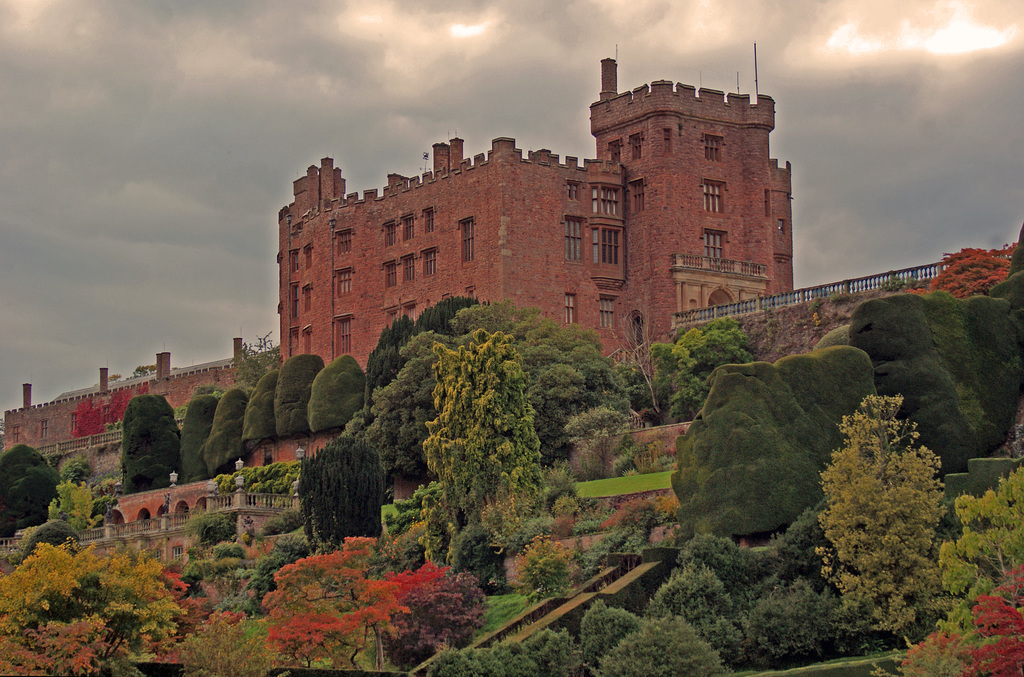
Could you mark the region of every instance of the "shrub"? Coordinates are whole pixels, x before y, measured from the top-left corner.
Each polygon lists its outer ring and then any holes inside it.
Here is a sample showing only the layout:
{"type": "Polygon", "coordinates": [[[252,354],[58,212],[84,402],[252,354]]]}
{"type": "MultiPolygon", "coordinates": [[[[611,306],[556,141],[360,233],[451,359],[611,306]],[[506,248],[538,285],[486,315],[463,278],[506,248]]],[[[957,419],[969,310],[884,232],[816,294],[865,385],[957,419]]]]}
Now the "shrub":
{"type": "Polygon", "coordinates": [[[229,472],[233,469],[235,460],[245,455],[242,444],[242,428],[248,397],[245,391],[239,388],[232,388],[218,402],[209,436],[202,448],[203,457],[208,476],[212,477],[220,473],[229,472]]]}
{"type": "Polygon", "coordinates": [[[79,454],[65,461],[60,468],[60,478],[61,482],[70,482],[74,484],[82,483],[87,481],[91,475],[92,471],[89,461],[84,455],[79,454]]]}
{"type": "Polygon", "coordinates": [[[263,524],[262,535],[267,536],[282,534],[288,534],[303,526],[303,520],[301,512],[295,509],[288,509],[271,517],[263,524]]]}
{"type": "Polygon", "coordinates": [[[206,677],[214,675],[221,677],[263,677],[274,664],[274,654],[265,641],[267,632],[262,623],[245,620],[244,615],[227,612],[218,612],[209,617],[197,633],[186,638],[181,647],[182,677],[206,677]]]}
{"type": "Polygon", "coordinates": [[[568,591],[575,568],[572,553],[560,543],[554,542],[547,536],[537,536],[516,560],[516,569],[520,591],[535,601],[540,599],[562,595],[568,591]]]}
{"type": "Polygon", "coordinates": [[[250,574],[246,589],[253,594],[253,610],[257,611],[261,609],[263,599],[266,594],[276,589],[276,583],[273,576],[284,566],[293,563],[311,554],[308,542],[304,536],[300,535],[288,534],[276,539],[272,551],[268,554],[257,559],[250,574]]]}
{"type": "Polygon", "coordinates": [[[260,378],[251,394],[244,414],[242,440],[255,442],[276,437],[276,424],[274,410],[274,402],[279,373],[276,369],[267,373],[260,378]]]}
{"type": "Polygon", "coordinates": [[[214,559],[220,559],[233,558],[237,560],[241,560],[246,558],[247,554],[244,546],[239,543],[219,543],[213,547],[212,554],[214,559]]]}
{"type": "Polygon", "coordinates": [[[580,627],[580,635],[582,658],[585,664],[592,670],[597,668],[601,659],[625,637],[639,630],[640,620],[637,616],[626,610],[607,606],[602,599],[592,604],[583,617],[580,627]]]}
{"type": "Polygon", "coordinates": [[[730,539],[706,534],[700,534],[689,540],[681,547],[676,566],[683,568],[690,565],[698,568],[703,565],[715,574],[729,592],[738,591],[751,585],[757,577],[756,566],[756,556],[750,549],[741,547],[730,539]]]}
{"type": "Polygon", "coordinates": [[[123,489],[125,494],[168,487],[170,483],[169,473],[180,468],[180,435],[172,409],[163,396],[146,394],[134,397],[129,403],[124,413],[121,462],[124,480],[123,489]]]}
{"type": "Polygon", "coordinates": [[[822,658],[834,637],[833,618],[838,602],[831,592],[816,592],[804,579],[780,591],[774,591],[758,600],[747,616],[747,632],[748,658],[755,663],[772,666],[796,662],[811,662],[822,658]]]}
{"type": "Polygon", "coordinates": [[[641,621],[640,629],[626,637],[604,657],[596,674],[600,677],[673,677],[680,675],[698,675],[709,677],[727,674],[718,655],[694,630],[684,619],[675,618],[647,619],[641,621]]]}
{"type": "Polygon", "coordinates": [[[0,537],[12,537],[16,530],[44,523],[47,519],[49,503],[57,496],[56,488],[60,480],[58,472],[50,466],[38,451],[24,444],[17,444],[0,455],[0,537]]]}
{"type": "Polygon", "coordinates": [[[309,434],[308,407],[313,380],[324,367],[323,359],[318,355],[300,354],[288,358],[281,367],[275,392],[274,408],[276,435],[281,438],[309,434]]]}
{"type": "Polygon", "coordinates": [[[336,428],[343,428],[351,418],[363,405],[365,385],[365,375],[352,355],[342,355],[321,370],[313,379],[308,407],[308,422],[313,433],[336,428]]]}
{"type": "Polygon", "coordinates": [[[235,520],[232,516],[225,513],[196,513],[189,518],[186,524],[186,529],[188,533],[196,538],[199,545],[206,546],[211,546],[221,542],[233,540],[236,535],[236,529],[235,520]]]}
{"type": "Polygon", "coordinates": [[[377,451],[363,440],[347,437],[339,437],[329,443],[314,456],[303,461],[299,481],[299,491],[306,535],[308,540],[317,547],[339,548],[346,537],[355,536],[378,537],[381,532],[381,509],[384,494],[382,469],[377,451]]]}
{"type": "Polygon", "coordinates": [[[507,587],[503,556],[491,541],[490,535],[480,524],[471,524],[463,529],[453,540],[450,552],[451,562],[455,571],[472,573],[477,577],[487,594],[499,594],[506,591],[507,587]]]}
{"type": "Polygon", "coordinates": [[[644,498],[634,498],[625,503],[610,517],[602,524],[602,529],[621,529],[632,533],[641,534],[645,539],[649,537],[654,527],[658,524],[660,517],[653,500],[644,498]]]}
{"type": "Polygon", "coordinates": [[[57,519],[49,521],[31,531],[23,540],[21,544],[21,557],[26,558],[33,553],[37,545],[44,543],[55,546],[60,546],[69,541],[74,545],[78,545],[78,535],[75,529],[65,521],[57,519]]]}
{"type": "Polygon", "coordinates": [[[282,461],[263,466],[244,466],[241,471],[234,471],[216,476],[214,480],[218,486],[219,493],[226,494],[235,491],[235,476],[241,474],[245,481],[245,486],[248,492],[283,495],[291,495],[293,491],[293,482],[299,478],[300,466],[299,461],[282,461]]]}
{"type": "Polygon", "coordinates": [[[544,515],[523,520],[516,531],[510,536],[505,546],[505,552],[510,555],[521,553],[537,537],[550,535],[553,531],[554,521],[550,515],[544,515]]]}
{"type": "Polygon", "coordinates": [[[203,458],[202,448],[210,434],[218,402],[218,398],[213,395],[204,395],[195,397],[188,403],[181,429],[181,475],[180,480],[182,484],[203,480],[210,476],[203,458]]]}
{"type": "Polygon", "coordinates": [[[698,566],[689,564],[681,569],[677,569],[659,589],[651,600],[647,614],[653,618],[680,617],[687,621],[700,636],[731,662],[738,659],[742,633],[736,622],[736,606],[732,597],[714,572],[702,565],[698,566]]]}

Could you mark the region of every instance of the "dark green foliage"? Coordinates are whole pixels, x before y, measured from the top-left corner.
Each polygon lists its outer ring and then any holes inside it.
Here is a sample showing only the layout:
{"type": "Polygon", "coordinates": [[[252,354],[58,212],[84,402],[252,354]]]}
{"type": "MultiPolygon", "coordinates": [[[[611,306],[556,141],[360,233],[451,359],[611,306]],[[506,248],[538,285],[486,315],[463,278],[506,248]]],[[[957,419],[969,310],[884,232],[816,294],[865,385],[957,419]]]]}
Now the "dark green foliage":
{"type": "Polygon", "coordinates": [[[729,591],[739,590],[750,587],[760,577],[757,556],[751,549],[739,546],[730,539],[706,534],[699,534],[685,543],[680,549],[676,565],[681,568],[688,566],[705,567],[712,571],[729,591]]]}
{"type": "Polygon", "coordinates": [[[452,326],[452,321],[460,310],[476,305],[478,301],[473,297],[449,297],[424,310],[415,321],[414,332],[418,334],[422,332],[433,332],[441,335],[452,336],[456,335],[455,330],[452,326]]]}
{"type": "Polygon", "coordinates": [[[65,520],[50,520],[32,531],[28,537],[21,543],[22,556],[27,557],[33,553],[39,543],[44,543],[55,546],[61,546],[70,540],[76,546],[78,542],[78,534],[65,520]]]}
{"type": "Polygon", "coordinates": [[[599,664],[600,660],[626,636],[640,629],[640,618],[626,610],[607,606],[602,599],[592,604],[583,617],[580,628],[580,638],[582,658],[585,664],[594,670],[599,664]]]}
{"type": "Polygon", "coordinates": [[[196,538],[198,546],[211,546],[224,541],[234,540],[236,533],[235,517],[226,513],[197,513],[190,517],[186,525],[187,532],[196,538]]]}
{"type": "Polygon", "coordinates": [[[23,444],[17,444],[0,455],[0,537],[12,537],[17,530],[46,522],[50,501],[57,497],[56,485],[61,481],[58,471],[51,467],[37,450],[23,444]]]}
{"type": "Polygon", "coordinates": [[[732,597],[717,575],[704,565],[688,564],[680,569],[675,570],[669,579],[660,587],[651,600],[647,613],[652,618],[681,617],[689,623],[703,640],[707,642],[729,662],[735,662],[738,657],[742,636],[737,617],[737,607],[732,597]]]}
{"type": "Polygon", "coordinates": [[[776,590],[758,600],[747,617],[747,652],[754,660],[765,665],[778,666],[786,664],[799,664],[822,659],[835,637],[833,619],[839,600],[829,591],[817,592],[804,580],[799,580],[788,587],[776,590]]]}
{"type": "Polygon", "coordinates": [[[229,469],[223,474],[217,475],[214,479],[218,486],[219,493],[224,494],[230,493],[236,490],[235,476],[241,474],[245,481],[245,487],[248,492],[268,494],[289,495],[293,494],[293,482],[299,478],[299,461],[282,461],[263,466],[245,466],[240,472],[235,470],[233,464],[229,464],[229,469]]]}
{"type": "Polygon", "coordinates": [[[288,358],[281,367],[275,392],[274,409],[277,437],[282,438],[309,434],[308,407],[313,380],[324,367],[323,359],[318,355],[300,354],[288,358]]]}
{"type": "Polygon", "coordinates": [[[1011,258],[1010,266],[1006,280],[996,285],[990,290],[989,295],[993,297],[1004,299],[1010,303],[1015,315],[1019,316],[1024,308],[1024,275],[1019,276],[1016,274],[1024,272],[1024,248],[1018,245],[1024,237],[1024,226],[1022,226],[1018,241],[1011,258]]]}
{"type": "Polygon", "coordinates": [[[837,345],[850,345],[849,335],[850,325],[846,324],[835,328],[824,335],[814,346],[814,350],[816,350],[837,345]]]}
{"type": "Polygon", "coordinates": [[[181,464],[180,451],[180,435],[174,416],[174,412],[163,396],[146,394],[134,397],[126,407],[123,422],[122,457],[123,490],[125,494],[168,487],[170,483],[169,474],[179,469],[181,464]]]}
{"type": "Polygon", "coordinates": [[[544,629],[532,635],[521,643],[504,643],[485,649],[465,649],[461,651],[443,650],[432,663],[427,675],[431,677],[535,677],[541,675],[545,677],[572,677],[580,673],[580,655],[571,638],[565,631],[555,632],[549,629],[544,629]]]}
{"type": "Polygon", "coordinates": [[[973,458],[968,460],[968,473],[948,473],[944,479],[944,495],[946,500],[951,502],[961,495],[968,494],[979,498],[988,490],[996,490],[1001,479],[1006,477],[1021,465],[1023,459],[1001,458],[973,458]]]}
{"type": "Polygon", "coordinates": [[[377,451],[365,441],[348,437],[339,437],[329,443],[314,456],[303,461],[300,476],[299,492],[307,539],[319,549],[330,550],[339,548],[346,537],[353,536],[378,537],[381,532],[381,507],[383,503],[383,475],[377,451]]]}
{"type": "Polygon", "coordinates": [[[387,527],[388,533],[395,537],[404,533],[416,522],[422,519],[422,512],[426,505],[434,505],[443,496],[443,489],[437,481],[416,488],[411,499],[395,501],[394,505],[396,509],[395,513],[389,513],[384,516],[384,522],[387,527]]]}
{"type": "Polygon", "coordinates": [[[242,431],[248,398],[246,392],[239,388],[233,388],[224,394],[217,404],[209,436],[201,449],[208,477],[213,477],[221,473],[233,471],[236,460],[246,455],[242,443],[242,431]]]}
{"type": "Polygon", "coordinates": [[[87,458],[84,455],[80,454],[65,461],[60,468],[60,481],[75,483],[87,482],[92,472],[90,464],[87,458]]]}
{"type": "Polygon", "coordinates": [[[365,379],[363,372],[353,357],[349,355],[343,355],[333,361],[317,374],[313,381],[308,407],[308,421],[310,429],[314,433],[337,428],[343,428],[355,413],[362,408],[364,399],[365,379]]]}
{"type": "Polygon", "coordinates": [[[449,338],[431,332],[424,332],[410,339],[401,352],[405,364],[395,379],[375,391],[372,406],[372,422],[365,430],[366,439],[380,450],[382,464],[387,475],[415,479],[428,475],[422,445],[428,434],[426,423],[438,416],[434,406],[433,390],[436,384],[433,368],[437,358],[432,349],[437,341],[449,347],[455,345],[449,338]]]}
{"type": "Polygon", "coordinates": [[[875,386],[879,395],[902,395],[904,399],[901,414],[918,423],[919,442],[940,456],[943,473],[966,471],[969,458],[985,456],[1001,444],[1013,420],[1024,369],[1021,361],[1019,337],[1012,318],[1008,301],[977,295],[961,301],[942,291],[922,295],[901,294],[862,303],[853,312],[850,330],[850,344],[867,352],[873,362],[875,386]]]}
{"type": "Polygon", "coordinates": [[[365,402],[370,403],[375,390],[388,384],[395,378],[405,363],[400,356],[400,350],[414,333],[414,322],[407,316],[398,317],[387,327],[382,330],[375,349],[368,355],[365,374],[366,392],[365,402]]]}
{"type": "Polygon", "coordinates": [[[676,677],[682,675],[699,675],[706,677],[728,674],[718,655],[696,632],[685,620],[676,618],[644,619],[638,631],[627,636],[605,656],[596,674],[600,677],[676,677]]]}
{"type": "Polygon", "coordinates": [[[821,499],[819,473],[827,464],[833,451],[843,443],[837,426],[843,416],[854,412],[865,396],[874,393],[870,360],[863,351],[847,346],[837,346],[802,355],[783,358],[774,364],[762,362],[719,367],[709,378],[710,392],[702,410],[685,435],[676,440],[678,467],[671,480],[680,503],[679,516],[683,535],[704,532],[726,535],[744,535],[774,530],[791,522],[806,508],[821,499]]]}
{"type": "Polygon", "coordinates": [[[209,476],[202,453],[202,448],[210,434],[213,423],[218,401],[217,397],[211,394],[194,397],[188,404],[181,429],[181,456],[182,464],[179,481],[183,484],[207,479],[209,476]]]}
{"type": "Polygon", "coordinates": [[[244,441],[258,441],[276,437],[276,419],[274,413],[274,402],[280,370],[273,370],[264,375],[257,383],[250,397],[245,412],[242,437],[244,441]]]}
{"type": "Polygon", "coordinates": [[[290,534],[279,537],[275,540],[273,550],[268,554],[257,559],[246,587],[253,595],[254,609],[261,610],[263,597],[268,593],[276,589],[274,574],[284,566],[295,562],[311,554],[308,543],[304,536],[290,534]]]}
{"type": "Polygon", "coordinates": [[[811,584],[818,592],[826,588],[826,581],[821,577],[822,556],[816,553],[816,549],[831,547],[821,528],[818,516],[825,506],[823,501],[816,505],[807,509],[790,525],[784,533],[773,538],[769,549],[772,554],[772,563],[775,573],[780,580],[787,583],[802,579],[811,584]]]}
{"type": "Polygon", "coordinates": [[[450,553],[451,563],[456,572],[471,572],[476,575],[487,594],[491,595],[504,593],[507,589],[503,555],[492,545],[490,534],[479,524],[471,524],[462,530],[453,540],[450,553]]]}
{"type": "Polygon", "coordinates": [[[243,559],[246,557],[246,551],[243,545],[239,543],[221,543],[216,545],[212,549],[212,555],[214,559],[224,559],[228,558],[243,559]]]}
{"type": "Polygon", "coordinates": [[[271,517],[264,523],[262,530],[262,536],[269,536],[281,534],[288,534],[303,526],[303,519],[300,510],[289,509],[271,517]]]}

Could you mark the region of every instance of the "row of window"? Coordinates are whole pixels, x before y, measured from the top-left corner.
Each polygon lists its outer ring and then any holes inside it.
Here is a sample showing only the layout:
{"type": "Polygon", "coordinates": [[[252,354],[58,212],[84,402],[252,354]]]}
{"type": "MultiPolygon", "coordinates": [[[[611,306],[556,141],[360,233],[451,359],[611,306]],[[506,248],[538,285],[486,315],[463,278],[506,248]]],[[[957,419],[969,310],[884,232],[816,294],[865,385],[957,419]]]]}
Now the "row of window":
{"type": "MultiPolygon", "coordinates": [[[[398,230],[401,225],[402,241],[408,241],[414,238],[416,233],[416,220],[414,214],[408,214],[401,217],[398,221],[392,220],[385,223],[383,227],[384,233],[384,243],[386,247],[395,245],[397,241],[398,230]]],[[[434,232],[435,220],[435,213],[433,208],[425,208],[421,214],[421,220],[423,224],[423,233],[428,234],[434,232]]]]}
{"type": "MultiPolygon", "coordinates": [[[[614,328],[615,324],[615,307],[616,299],[612,297],[600,297],[598,301],[598,308],[600,324],[601,328],[614,328]]],[[[566,324],[577,323],[577,295],[574,293],[566,293],[564,297],[564,307],[565,311],[564,318],[566,324]]]]}
{"type": "MultiPolygon", "coordinates": [[[[592,263],[619,265],[620,230],[616,228],[605,228],[595,227],[591,229],[592,263]]],[[[582,261],[583,220],[579,218],[566,217],[564,224],[564,230],[565,260],[578,262],[582,261]]]]}
{"type": "MultiPolygon", "coordinates": [[[[721,149],[723,145],[723,136],[711,134],[704,134],[702,138],[704,147],[704,155],[706,160],[714,162],[721,162],[721,149]]],[[[629,136],[629,147],[631,160],[643,159],[645,138],[643,131],[629,136]]],[[[612,162],[621,162],[622,150],[622,142],[620,138],[608,142],[608,153],[612,162]]],[[[671,128],[662,128],[662,155],[668,155],[672,154],[672,137],[673,133],[671,128]]]]}

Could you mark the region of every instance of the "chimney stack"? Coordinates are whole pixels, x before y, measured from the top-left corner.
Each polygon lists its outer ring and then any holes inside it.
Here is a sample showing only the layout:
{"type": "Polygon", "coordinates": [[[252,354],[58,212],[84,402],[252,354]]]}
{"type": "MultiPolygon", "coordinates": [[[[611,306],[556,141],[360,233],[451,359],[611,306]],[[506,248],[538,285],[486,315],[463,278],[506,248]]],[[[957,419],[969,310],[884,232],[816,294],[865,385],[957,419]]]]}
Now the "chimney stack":
{"type": "Polygon", "coordinates": [[[170,352],[164,352],[156,354],[156,379],[168,378],[170,371],[170,352]]]}
{"type": "Polygon", "coordinates": [[[100,393],[105,393],[109,390],[109,386],[108,367],[99,368],[99,389],[100,393]]]}
{"type": "Polygon", "coordinates": [[[464,144],[464,140],[460,138],[456,137],[449,141],[450,146],[449,169],[452,170],[459,169],[463,160],[464,144]]]}
{"type": "Polygon", "coordinates": [[[450,148],[448,144],[440,142],[433,144],[433,170],[435,174],[439,174],[447,172],[449,168],[450,152],[450,148]]]}
{"type": "Polygon", "coordinates": [[[32,388],[32,383],[23,383],[23,408],[27,409],[31,408],[32,404],[32,396],[31,392],[32,388]]]}
{"type": "Polygon", "coordinates": [[[243,347],[243,339],[240,337],[234,337],[233,340],[233,357],[238,355],[242,351],[243,347]]]}
{"type": "Polygon", "coordinates": [[[615,59],[609,58],[601,60],[601,85],[600,100],[608,99],[617,96],[617,63],[615,59]]]}

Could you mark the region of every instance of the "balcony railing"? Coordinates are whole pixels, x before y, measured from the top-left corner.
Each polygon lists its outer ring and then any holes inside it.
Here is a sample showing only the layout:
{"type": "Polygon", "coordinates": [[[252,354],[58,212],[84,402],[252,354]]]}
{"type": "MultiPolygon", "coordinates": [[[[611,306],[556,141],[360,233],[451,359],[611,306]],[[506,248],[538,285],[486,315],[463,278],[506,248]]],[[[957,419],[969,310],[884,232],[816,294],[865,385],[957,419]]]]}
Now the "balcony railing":
{"type": "Polygon", "coordinates": [[[746,261],[742,261],[678,253],[674,255],[673,268],[679,268],[694,269],[741,275],[749,277],[767,277],[767,265],[746,261]]]}
{"type": "Polygon", "coordinates": [[[709,321],[720,317],[735,316],[788,306],[831,296],[874,290],[891,286],[900,287],[907,282],[929,280],[935,277],[942,271],[943,266],[940,262],[916,267],[903,269],[796,290],[780,294],[755,298],[733,303],[674,313],[673,326],[689,325],[709,321]]]}

